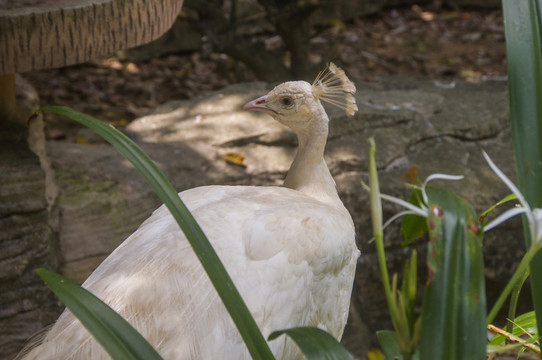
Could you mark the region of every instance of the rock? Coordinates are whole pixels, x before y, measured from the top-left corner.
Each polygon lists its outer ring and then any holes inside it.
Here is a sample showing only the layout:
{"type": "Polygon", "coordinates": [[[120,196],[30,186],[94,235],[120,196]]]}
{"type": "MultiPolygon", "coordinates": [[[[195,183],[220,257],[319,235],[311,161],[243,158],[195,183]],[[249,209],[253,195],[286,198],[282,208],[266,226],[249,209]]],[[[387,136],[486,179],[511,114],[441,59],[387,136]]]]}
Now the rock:
{"type": "Polygon", "coordinates": [[[56,270],[57,262],[54,251],[54,236],[48,224],[48,215],[45,197],[45,176],[40,166],[38,157],[28,149],[26,144],[1,143],[0,148],[0,299],[0,358],[7,359],[12,358],[28,338],[41,328],[55,320],[58,315],[60,308],[47,287],[33,271],[41,267],[56,270]]]}
{"type": "Polygon", "coordinates": [[[49,218],[47,197],[47,167],[44,148],[43,122],[40,116],[28,123],[27,119],[37,109],[39,99],[34,89],[17,75],[16,82],[18,124],[24,124],[20,137],[12,136],[0,142],[0,359],[11,359],[30,336],[57,318],[61,307],[48,288],[35,273],[35,269],[42,267],[57,271],[58,264],[55,246],[55,237],[48,223],[49,218]]]}
{"type": "MultiPolygon", "coordinates": [[[[509,193],[484,162],[480,152],[485,149],[506,174],[514,178],[513,152],[508,126],[507,85],[504,81],[486,81],[478,83],[455,82],[443,84],[429,80],[395,77],[358,85],[357,101],[361,111],[350,119],[339,110],[330,108],[330,133],[326,154],[328,165],[336,180],[340,194],[356,223],[358,243],[362,251],[353,294],[351,318],[343,341],[359,356],[374,344],[374,331],[391,327],[382,289],[371,231],[368,195],[360,185],[360,179],[367,180],[368,138],[374,136],[377,147],[377,161],[382,192],[406,198],[409,193],[401,178],[412,166],[416,166],[422,179],[434,172],[466,175],[463,181],[434,183],[453,190],[469,200],[480,213],[509,193]]],[[[234,85],[197,99],[167,103],[134,121],[126,130],[158,164],[179,191],[200,185],[227,184],[280,185],[295,152],[296,138],[267,115],[241,111],[242,104],[268,91],[271,87],[263,83],[234,85]],[[244,158],[243,166],[228,163],[223,154],[241,154],[244,158]]],[[[80,281],[158,206],[159,201],[131,166],[108,145],[101,143],[86,145],[49,141],[47,147],[60,191],[53,212],[55,228],[58,232],[64,274],[80,281]]],[[[484,246],[489,299],[494,298],[507,281],[522,255],[521,224],[519,220],[485,236],[484,246]]],[[[398,223],[386,230],[386,248],[390,273],[400,272],[411,248],[402,248],[398,223]]],[[[420,280],[423,284],[425,240],[417,240],[413,245],[420,253],[420,280]]],[[[384,214],[387,219],[399,210],[395,205],[384,203],[384,214]]]]}

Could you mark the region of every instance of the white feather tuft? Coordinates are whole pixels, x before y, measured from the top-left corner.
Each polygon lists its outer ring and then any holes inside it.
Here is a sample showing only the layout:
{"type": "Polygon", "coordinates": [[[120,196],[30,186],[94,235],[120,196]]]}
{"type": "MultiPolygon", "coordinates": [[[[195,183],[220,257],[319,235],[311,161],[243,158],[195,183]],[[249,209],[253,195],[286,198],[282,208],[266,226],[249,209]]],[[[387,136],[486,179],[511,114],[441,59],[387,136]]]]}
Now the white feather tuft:
{"type": "Polygon", "coordinates": [[[314,96],[318,99],[336,106],[345,110],[347,114],[351,116],[358,110],[355,99],[353,95],[356,90],[355,85],[348,78],[343,70],[338,67],[333,63],[330,63],[328,67],[319,73],[312,85],[312,91],[314,96]]]}

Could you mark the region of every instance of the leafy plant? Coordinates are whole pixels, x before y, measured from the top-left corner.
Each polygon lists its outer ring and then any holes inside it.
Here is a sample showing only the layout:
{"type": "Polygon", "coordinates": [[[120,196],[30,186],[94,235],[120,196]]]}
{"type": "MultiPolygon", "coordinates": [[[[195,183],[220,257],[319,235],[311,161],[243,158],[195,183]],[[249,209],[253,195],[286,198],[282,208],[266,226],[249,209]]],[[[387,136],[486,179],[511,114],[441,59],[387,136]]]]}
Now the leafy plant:
{"type": "MultiPolygon", "coordinates": [[[[542,0],[503,0],[503,9],[507,52],[511,123],[519,188],[532,208],[542,208],[542,151],[542,0]]],[[[542,252],[539,252],[529,264],[532,279],[531,285],[539,335],[542,329],[542,252]]],[[[524,220],[526,250],[535,241],[532,237],[528,222],[524,220]]]]}
{"type": "Polygon", "coordinates": [[[511,330],[505,330],[492,325],[488,325],[488,329],[495,334],[490,340],[488,344],[488,352],[497,352],[501,350],[509,344],[513,347],[522,347],[518,355],[525,350],[529,349],[536,353],[540,354],[540,342],[537,329],[535,313],[532,311],[519,316],[513,320],[508,320],[511,326],[511,330]],[[526,334],[527,338],[524,337],[526,334]]]}
{"type": "MultiPolygon", "coordinates": [[[[501,202],[517,199],[521,206],[509,210],[487,225],[485,217],[494,207],[482,214],[481,220],[486,231],[516,214],[524,214],[526,253],[518,268],[487,316],[486,323],[491,323],[511,293],[509,317],[514,320],[518,297],[523,284],[530,273],[535,311],[528,316],[531,321],[529,331],[520,325],[522,317],[511,323],[507,331],[499,328],[500,336],[492,339],[491,346],[502,343],[501,339],[522,341],[522,345],[538,351],[531,343],[537,342],[542,326],[542,250],[542,180],[542,82],[542,0],[529,0],[523,1],[503,0],[508,56],[511,117],[519,185],[519,189],[495,166],[488,156],[484,154],[490,166],[513,193],[501,202]],[[532,339],[528,342],[517,338],[519,330],[529,333],[532,339]],[[537,325],[537,332],[531,331],[537,325]]],[[[420,190],[416,190],[408,203],[398,199],[393,200],[408,208],[402,227],[405,237],[404,246],[426,229],[429,230],[430,241],[428,247],[429,284],[424,293],[420,342],[420,359],[485,358],[484,322],[485,304],[484,293],[483,262],[481,250],[482,226],[476,219],[471,207],[451,193],[444,191],[435,192],[423,186],[420,190]],[[426,223],[419,216],[427,218],[426,223]]],[[[392,300],[395,295],[390,290],[383,251],[381,228],[375,228],[375,235],[386,295],[396,334],[378,333],[381,344],[388,356],[397,356],[407,359],[413,355],[412,349],[401,346],[403,339],[409,337],[409,333],[395,323],[400,308],[392,300]]],[[[371,181],[373,216],[380,211],[379,197],[390,199],[378,194],[377,182],[371,181]]],[[[376,223],[381,222],[381,214],[376,214],[376,223]]],[[[371,155],[375,156],[373,143],[371,155]]]]}
{"type": "Polygon", "coordinates": [[[427,188],[429,214],[427,219],[429,231],[429,238],[427,261],[429,274],[428,285],[424,291],[422,314],[422,325],[420,345],[420,354],[422,359],[484,359],[486,354],[485,348],[486,338],[485,319],[486,309],[484,267],[482,252],[482,232],[472,205],[448,191],[437,189],[427,188]]]}
{"type": "Polygon", "coordinates": [[[405,269],[401,291],[397,292],[397,277],[393,276],[393,282],[391,287],[386,264],[383,237],[382,208],[380,199],[381,195],[379,189],[379,185],[375,158],[376,146],[372,137],[369,141],[369,187],[362,183],[370,192],[373,233],[375,241],[384,290],[393,325],[396,331],[395,335],[384,332],[378,334],[378,338],[384,340],[390,346],[397,349],[400,352],[394,356],[401,354],[406,360],[411,359],[417,348],[420,330],[420,319],[414,319],[414,306],[416,294],[417,272],[417,261],[416,252],[412,253],[410,261],[405,264],[405,269]],[[391,345],[396,340],[397,344],[391,345]]]}
{"type": "Polygon", "coordinates": [[[462,177],[439,174],[431,175],[421,186],[416,188],[410,202],[379,194],[375,162],[375,144],[371,138],[370,143],[369,175],[374,234],[386,297],[396,335],[378,333],[381,344],[388,356],[399,356],[406,360],[419,356],[420,359],[485,359],[485,318],[486,308],[483,263],[481,245],[482,231],[472,206],[462,199],[447,191],[428,187],[427,183],[434,179],[458,180],[462,177]],[[383,242],[383,231],[380,198],[390,200],[406,207],[407,211],[400,213],[411,216],[403,221],[403,231],[410,238],[410,231],[418,234],[428,229],[430,239],[427,258],[429,277],[424,293],[421,320],[414,320],[413,312],[416,290],[415,273],[413,269],[414,257],[406,264],[403,276],[403,285],[400,292],[396,290],[396,276],[390,288],[386,266],[383,242]],[[399,351],[399,353],[390,353],[390,347],[399,351]],[[419,224],[419,218],[424,220],[424,224],[419,224]],[[405,225],[405,220],[415,223],[405,225]],[[395,339],[398,345],[392,344],[395,339]]]}

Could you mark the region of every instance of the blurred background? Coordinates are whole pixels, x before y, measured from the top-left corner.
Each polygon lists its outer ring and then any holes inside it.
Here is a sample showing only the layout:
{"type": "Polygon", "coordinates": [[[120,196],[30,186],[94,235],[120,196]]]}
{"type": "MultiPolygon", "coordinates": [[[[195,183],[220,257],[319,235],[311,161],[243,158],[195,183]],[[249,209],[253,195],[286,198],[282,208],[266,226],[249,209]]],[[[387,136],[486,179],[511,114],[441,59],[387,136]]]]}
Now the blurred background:
{"type": "MultiPolygon", "coordinates": [[[[68,105],[122,127],[138,116],[167,101],[192,98],[207,91],[221,88],[228,84],[260,80],[273,83],[291,79],[309,80],[331,60],[344,69],[352,80],[370,80],[387,75],[404,74],[441,79],[461,79],[476,81],[486,78],[504,76],[506,71],[504,31],[499,0],[439,0],[423,1],[401,0],[307,0],[291,1],[241,0],[235,1],[213,0],[187,0],[171,30],[157,40],[145,45],[119,52],[113,56],[70,67],[26,73],[24,77],[36,88],[42,105],[51,104],[68,105]]],[[[66,130],[49,123],[45,130],[48,138],[59,139],[71,136],[66,130]]]]}

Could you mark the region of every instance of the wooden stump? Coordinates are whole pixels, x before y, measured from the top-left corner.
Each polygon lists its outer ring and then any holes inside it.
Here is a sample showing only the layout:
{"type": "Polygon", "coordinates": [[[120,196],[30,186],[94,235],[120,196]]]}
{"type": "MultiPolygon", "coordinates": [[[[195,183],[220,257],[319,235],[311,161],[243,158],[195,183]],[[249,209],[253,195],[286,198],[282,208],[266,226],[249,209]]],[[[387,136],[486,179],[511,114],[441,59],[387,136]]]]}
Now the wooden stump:
{"type": "Polygon", "coordinates": [[[0,6],[0,74],[5,74],[50,68],[68,66],[111,54],[119,50],[136,46],[153,40],[170,28],[182,7],[183,0],[75,0],[9,1],[0,6]]]}

